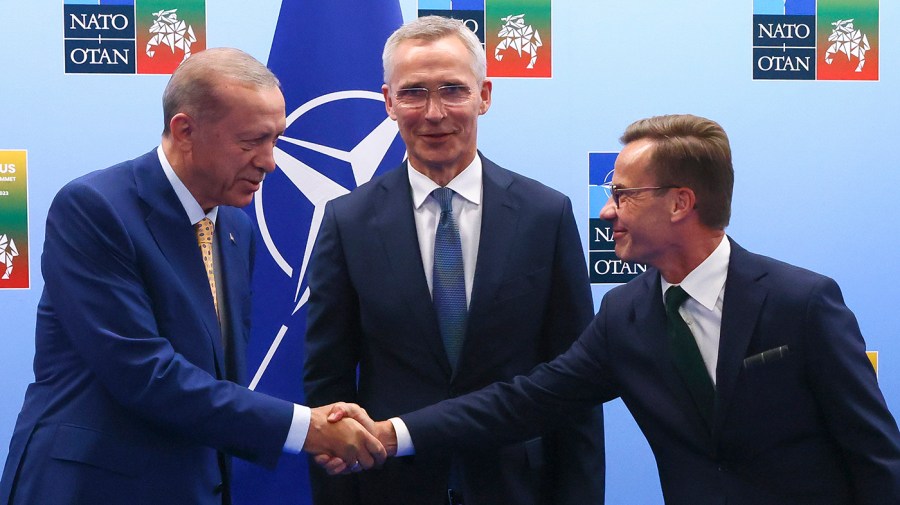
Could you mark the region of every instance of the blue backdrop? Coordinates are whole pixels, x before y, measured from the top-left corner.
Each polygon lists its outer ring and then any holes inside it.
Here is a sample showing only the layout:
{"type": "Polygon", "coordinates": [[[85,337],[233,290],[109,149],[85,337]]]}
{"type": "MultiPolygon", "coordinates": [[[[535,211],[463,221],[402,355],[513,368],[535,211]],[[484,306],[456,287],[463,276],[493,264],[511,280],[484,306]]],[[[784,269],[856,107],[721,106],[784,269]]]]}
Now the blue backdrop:
{"type": "MultiPolygon", "coordinates": [[[[898,239],[894,206],[900,182],[898,54],[900,3],[880,2],[880,81],[864,82],[752,80],[753,0],[666,2],[554,2],[552,14],[553,77],[549,79],[495,79],[492,109],[480,120],[480,147],[492,160],[553,186],[571,197],[585,240],[588,233],[588,152],[619,150],[617,139],[626,125],[639,117],[684,111],[717,119],[731,136],[736,174],[734,217],[728,230],[744,247],[833,276],[843,288],[847,303],[856,313],[870,349],[879,351],[879,381],[894,415],[900,412],[900,338],[898,239]]],[[[272,299],[270,319],[259,328],[250,362],[263,364],[280,333],[285,347],[273,352],[256,386],[295,399],[299,390],[270,381],[270,370],[281,369],[298,385],[301,365],[298,344],[290,345],[291,329],[301,324],[304,286],[301,278],[307,231],[316,218],[311,187],[340,194],[402,156],[387,125],[377,129],[379,102],[361,91],[377,92],[381,83],[379,62],[363,64],[381,51],[381,42],[367,40],[385,36],[391,24],[416,16],[416,0],[360,2],[355,14],[366,14],[365,32],[351,29],[354,13],[313,12],[334,2],[297,1],[297,9],[309,9],[288,24],[279,21],[281,0],[207,2],[207,45],[238,47],[271,64],[287,84],[288,113],[297,112],[280,147],[284,171],[265,182],[261,206],[248,209],[253,215],[278,199],[293,200],[291,214],[271,212],[272,221],[296,219],[297,234],[287,238],[273,224],[270,240],[283,255],[282,265],[261,246],[261,268],[270,268],[286,293],[272,299]],[[363,120],[360,124],[339,123],[319,132],[303,126],[321,113],[343,118],[351,110],[363,120]],[[364,145],[385,158],[353,157],[355,146],[364,145]],[[303,166],[318,166],[335,185],[319,179],[303,166]],[[378,130],[380,136],[366,144],[360,133],[378,130]],[[329,79],[351,79],[342,88],[329,79]],[[328,136],[338,131],[349,135],[343,140],[328,136]],[[327,95],[353,89],[357,94],[327,95]]],[[[4,20],[0,32],[0,149],[28,149],[32,289],[0,291],[0,384],[0,460],[5,460],[7,445],[31,372],[35,307],[43,284],[37,264],[43,240],[43,226],[50,200],[66,180],[140,154],[157,144],[162,127],[160,99],[166,75],[64,75],[62,1],[33,2],[0,0],[4,20]]],[[[608,500],[610,504],[662,502],[652,453],[621,402],[607,404],[608,500]]],[[[275,503],[304,503],[304,492],[279,490],[271,476],[238,464],[239,478],[266,482],[275,503]]],[[[302,458],[284,458],[283,469],[297,481],[302,458]]],[[[593,288],[597,304],[607,287],[593,288]]]]}

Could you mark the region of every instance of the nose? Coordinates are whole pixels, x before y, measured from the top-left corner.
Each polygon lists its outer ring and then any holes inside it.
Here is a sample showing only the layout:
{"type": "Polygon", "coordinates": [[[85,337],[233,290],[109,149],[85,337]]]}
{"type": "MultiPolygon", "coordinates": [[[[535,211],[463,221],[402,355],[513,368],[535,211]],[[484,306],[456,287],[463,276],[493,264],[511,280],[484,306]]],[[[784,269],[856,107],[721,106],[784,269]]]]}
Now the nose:
{"type": "Polygon", "coordinates": [[[427,120],[436,121],[442,119],[444,116],[443,106],[439,97],[432,93],[428,96],[425,107],[425,116],[427,120]]]}
{"type": "Polygon", "coordinates": [[[266,173],[272,173],[276,168],[276,164],[274,158],[274,146],[270,144],[263,145],[254,160],[254,165],[266,173]]]}
{"type": "Polygon", "coordinates": [[[617,216],[617,210],[614,201],[611,195],[602,208],[599,215],[600,218],[609,221],[613,221],[617,216]]]}

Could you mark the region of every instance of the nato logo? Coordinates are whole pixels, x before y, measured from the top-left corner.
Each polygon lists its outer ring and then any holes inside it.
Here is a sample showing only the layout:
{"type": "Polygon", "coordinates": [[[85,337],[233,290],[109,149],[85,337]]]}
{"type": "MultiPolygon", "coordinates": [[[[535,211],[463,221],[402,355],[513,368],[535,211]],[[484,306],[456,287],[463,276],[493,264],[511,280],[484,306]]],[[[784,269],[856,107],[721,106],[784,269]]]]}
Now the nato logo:
{"type": "Polygon", "coordinates": [[[616,256],[611,223],[599,217],[602,209],[611,196],[601,185],[612,181],[614,165],[618,152],[591,152],[589,156],[589,203],[590,209],[588,242],[589,246],[589,256],[590,280],[592,284],[617,284],[627,282],[646,271],[646,265],[632,262],[623,261],[616,256]]]}
{"type": "Polygon", "coordinates": [[[205,19],[205,0],[64,0],[63,9],[65,64],[65,73],[120,74],[169,74],[194,52],[205,49],[206,40],[205,19]]]}
{"type": "Polygon", "coordinates": [[[754,0],[754,43],[753,56],[754,60],[753,79],[761,79],[811,80],[815,78],[816,50],[815,34],[816,30],[815,0],[754,0]]]}
{"type": "Polygon", "coordinates": [[[878,0],[753,0],[753,78],[759,80],[878,80],[878,0]]]}
{"type": "MultiPolygon", "coordinates": [[[[257,266],[254,283],[264,275],[271,298],[266,307],[260,307],[260,320],[275,322],[275,334],[265,357],[250,383],[250,388],[255,389],[265,374],[274,355],[290,332],[303,332],[305,320],[293,318],[306,306],[311,294],[307,279],[307,271],[327,203],[395,167],[405,159],[405,148],[395,122],[386,115],[383,94],[362,89],[326,93],[302,104],[286,117],[286,129],[273,153],[279,170],[267,176],[254,198],[252,214],[257,223],[263,244],[277,268],[272,276],[257,266]],[[354,117],[356,122],[342,122],[334,118],[354,117]],[[286,301],[280,294],[288,292],[291,298],[286,301]]],[[[302,339],[295,339],[290,345],[302,344],[302,339]]]]}
{"type": "Polygon", "coordinates": [[[135,14],[133,5],[99,4],[87,4],[68,2],[64,4],[65,73],[101,73],[134,74],[136,66],[135,43],[135,14]]]}

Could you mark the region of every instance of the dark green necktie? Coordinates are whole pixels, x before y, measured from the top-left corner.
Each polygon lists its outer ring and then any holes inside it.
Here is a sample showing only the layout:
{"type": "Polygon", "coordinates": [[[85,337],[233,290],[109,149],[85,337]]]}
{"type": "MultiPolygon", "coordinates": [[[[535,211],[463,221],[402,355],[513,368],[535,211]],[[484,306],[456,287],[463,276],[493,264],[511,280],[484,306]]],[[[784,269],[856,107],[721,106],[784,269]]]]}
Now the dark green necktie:
{"type": "Polygon", "coordinates": [[[690,297],[680,286],[672,286],[665,292],[665,301],[667,316],[667,326],[670,339],[670,347],[675,365],[686,384],[694,401],[709,427],[711,428],[714,405],[715,389],[704,363],[695,339],[688,326],[682,318],[678,310],[681,305],[690,297]]]}

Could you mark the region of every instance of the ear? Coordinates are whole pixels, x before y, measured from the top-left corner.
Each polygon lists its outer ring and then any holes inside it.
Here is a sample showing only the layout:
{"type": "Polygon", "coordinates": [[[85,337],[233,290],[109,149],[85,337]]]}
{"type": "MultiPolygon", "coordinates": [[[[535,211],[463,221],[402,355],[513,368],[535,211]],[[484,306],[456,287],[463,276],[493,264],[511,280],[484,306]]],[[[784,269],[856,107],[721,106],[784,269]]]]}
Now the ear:
{"type": "Polygon", "coordinates": [[[490,107],[491,101],[492,85],[492,81],[486,78],[482,84],[480,91],[481,103],[479,109],[479,114],[482,115],[486,113],[490,107]]]}
{"type": "Polygon", "coordinates": [[[174,145],[177,149],[182,150],[189,149],[193,141],[193,135],[196,130],[194,118],[182,112],[174,115],[170,121],[169,126],[170,135],[174,145]]]}
{"type": "Polygon", "coordinates": [[[692,215],[696,212],[696,196],[693,190],[687,187],[680,187],[672,190],[675,195],[672,211],[672,222],[680,221],[692,215]]]}
{"type": "Polygon", "coordinates": [[[383,93],[386,111],[391,119],[396,121],[397,118],[394,109],[393,99],[389,91],[389,88],[387,84],[383,84],[382,89],[382,93],[383,93]]]}

